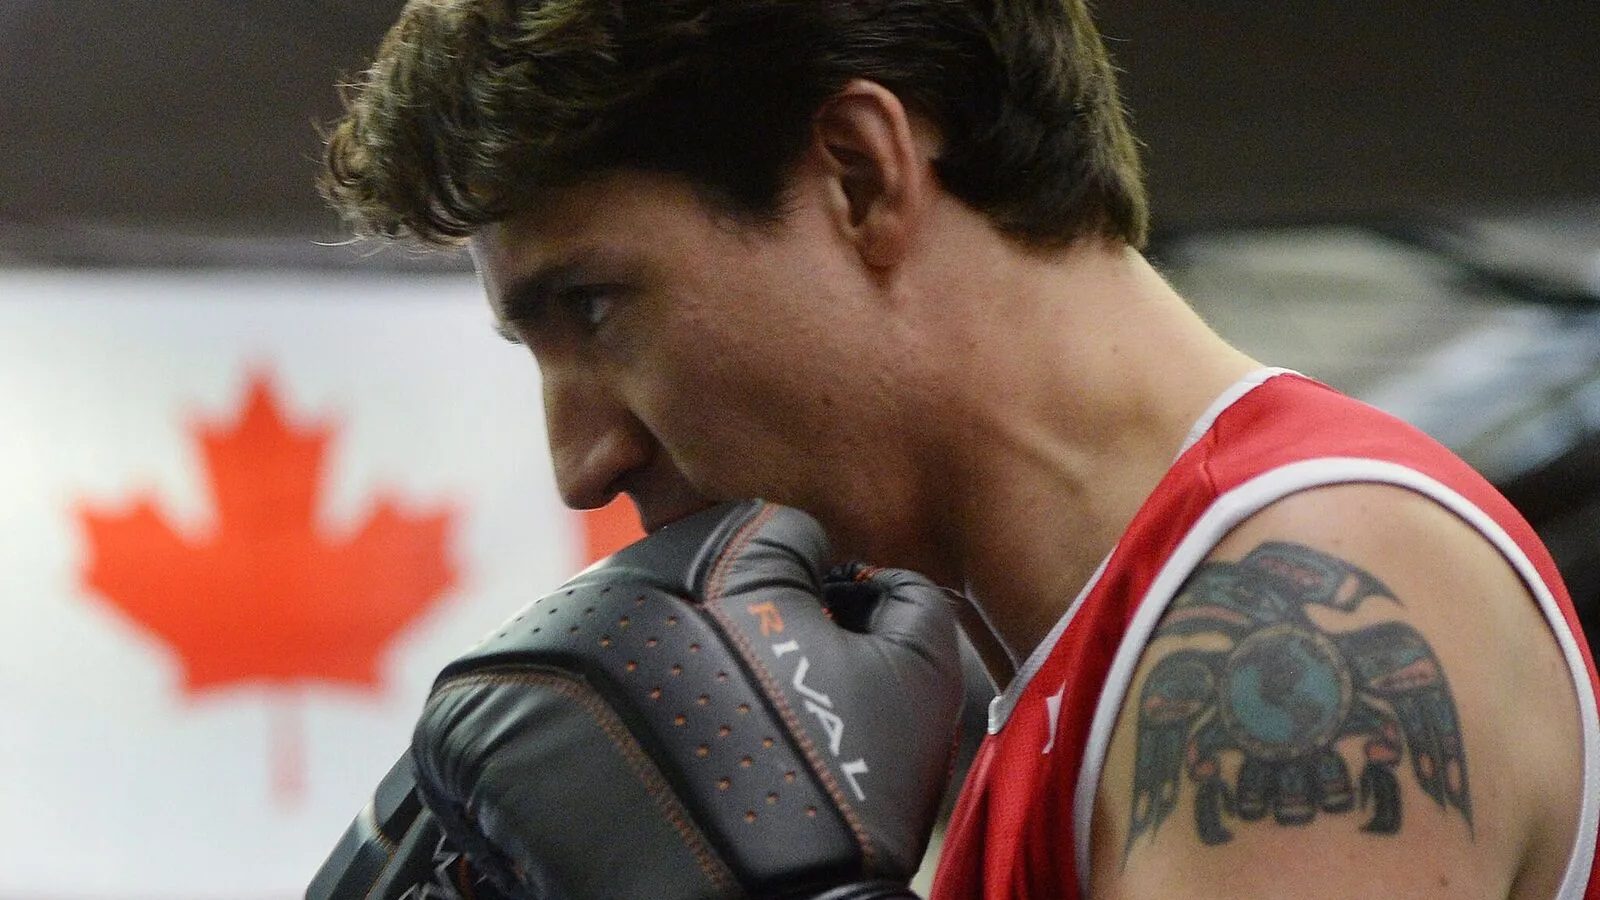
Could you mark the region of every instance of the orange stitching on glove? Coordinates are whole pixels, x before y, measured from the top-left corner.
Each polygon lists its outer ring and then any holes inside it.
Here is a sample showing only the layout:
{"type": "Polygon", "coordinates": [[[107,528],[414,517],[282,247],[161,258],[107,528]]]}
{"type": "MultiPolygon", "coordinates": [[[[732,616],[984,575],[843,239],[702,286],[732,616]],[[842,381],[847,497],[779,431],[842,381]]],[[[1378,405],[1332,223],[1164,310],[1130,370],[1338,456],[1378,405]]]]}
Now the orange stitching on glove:
{"type": "Polygon", "coordinates": [[[465,900],[476,900],[476,891],[473,881],[474,877],[464,852],[458,856],[457,863],[458,872],[456,877],[457,887],[465,900]]]}
{"type": "Polygon", "coordinates": [[[367,807],[362,811],[363,815],[370,815],[372,820],[372,830],[375,838],[381,849],[387,852],[391,858],[398,851],[398,839],[389,836],[381,827],[376,818],[375,800],[370,802],[367,807]]]}
{"type": "Polygon", "coordinates": [[[574,701],[589,714],[618,750],[624,762],[633,770],[667,822],[673,827],[708,879],[723,893],[743,890],[731,872],[710,847],[656,767],[639,746],[613,709],[571,677],[552,673],[521,673],[500,672],[465,675],[441,684],[434,693],[434,699],[456,689],[483,685],[518,684],[549,688],[574,701]]]}
{"type": "MultiPolygon", "coordinates": [[[[373,822],[373,833],[378,837],[380,849],[384,850],[388,855],[385,865],[392,860],[398,848],[397,844],[385,834],[377,823],[374,802],[369,801],[369,805],[363,809],[362,814],[366,815],[370,812],[373,822]]],[[[370,900],[382,880],[384,868],[380,867],[367,891],[363,896],[363,900],[370,900]]]]}
{"type": "Polygon", "coordinates": [[[744,633],[728,617],[719,604],[724,594],[727,569],[759,528],[774,514],[775,507],[768,505],[740,529],[727,544],[715,563],[707,586],[705,608],[731,640],[776,707],[780,716],[799,744],[803,755],[846,821],[859,845],[867,871],[875,871],[877,853],[866,829],[787,701],[765,665],[752,649],[744,633]]]}

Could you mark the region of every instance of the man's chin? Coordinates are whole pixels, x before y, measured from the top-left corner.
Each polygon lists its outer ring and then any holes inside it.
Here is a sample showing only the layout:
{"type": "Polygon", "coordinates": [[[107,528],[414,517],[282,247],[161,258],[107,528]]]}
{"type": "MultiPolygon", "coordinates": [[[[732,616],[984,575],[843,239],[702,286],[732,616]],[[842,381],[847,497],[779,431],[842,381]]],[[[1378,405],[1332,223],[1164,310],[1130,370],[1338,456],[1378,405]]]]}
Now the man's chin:
{"type": "Polygon", "coordinates": [[[662,510],[651,510],[639,509],[642,528],[646,534],[653,534],[664,527],[715,505],[719,501],[699,500],[693,503],[681,504],[662,510]]]}

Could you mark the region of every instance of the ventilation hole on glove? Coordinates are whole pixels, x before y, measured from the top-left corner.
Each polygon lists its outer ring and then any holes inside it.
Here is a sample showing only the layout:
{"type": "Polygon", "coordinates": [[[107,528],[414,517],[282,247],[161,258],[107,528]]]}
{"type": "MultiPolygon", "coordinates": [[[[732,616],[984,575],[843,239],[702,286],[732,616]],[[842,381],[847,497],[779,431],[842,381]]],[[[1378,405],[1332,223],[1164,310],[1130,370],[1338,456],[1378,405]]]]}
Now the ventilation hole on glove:
{"type": "Polygon", "coordinates": [[[514,618],[513,622],[521,622],[523,619],[525,614],[519,614],[514,618]]]}
{"type": "Polygon", "coordinates": [[[708,705],[710,700],[709,695],[703,694],[696,698],[696,704],[703,707],[708,705]]]}
{"type": "Polygon", "coordinates": [[[634,601],[635,606],[643,606],[646,599],[645,595],[637,595],[634,601]]]}
{"type": "Polygon", "coordinates": [[[602,636],[599,641],[600,646],[603,648],[607,648],[611,646],[612,640],[610,636],[602,636]]]}
{"type": "Polygon", "coordinates": [[[779,801],[779,795],[775,792],[771,792],[766,795],[766,801],[768,805],[776,805],[779,801]]]}
{"type": "Polygon", "coordinates": [[[731,733],[731,727],[725,724],[720,726],[717,733],[718,737],[728,737],[731,733]]]}
{"type": "Polygon", "coordinates": [[[603,594],[607,594],[611,591],[611,587],[607,586],[602,589],[601,592],[603,594]]]}
{"type": "Polygon", "coordinates": [[[669,626],[676,626],[678,623],[678,618],[675,616],[669,616],[666,620],[666,624],[669,626]]]}
{"type": "Polygon", "coordinates": [[[784,781],[791,784],[795,782],[797,777],[796,772],[791,770],[784,773],[784,781]]]}
{"type": "Polygon", "coordinates": [[[683,667],[678,664],[674,664],[670,670],[670,674],[674,676],[680,676],[683,671],[683,667]]]}
{"type": "Polygon", "coordinates": [[[693,643],[689,645],[688,649],[690,653],[697,653],[701,651],[701,646],[697,643],[693,643]]]}
{"type": "Polygon", "coordinates": [[[630,673],[636,671],[638,667],[637,661],[630,660],[625,663],[625,670],[630,673]]]}
{"type": "Polygon", "coordinates": [[[580,626],[574,625],[569,628],[569,634],[577,634],[580,630],[580,626]]]}
{"type": "Polygon", "coordinates": [[[559,607],[553,606],[547,610],[547,614],[553,615],[557,613],[559,607]]]}
{"type": "Polygon", "coordinates": [[[592,606],[585,608],[583,614],[587,616],[593,614],[596,609],[592,606]]]}
{"type": "Polygon", "coordinates": [[[718,682],[726,682],[728,679],[728,674],[724,671],[722,671],[717,673],[715,677],[718,682]]]}
{"type": "Polygon", "coordinates": [[[702,744],[697,747],[695,751],[695,755],[700,758],[705,758],[709,756],[710,750],[709,745],[702,744]]]}
{"type": "Polygon", "coordinates": [[[762,741],[762,745],[764,749],[771,749],[775,744],[773,737],[764,737],[762,741]]]}
{"type": "Polygon", "coordinates": [[[502,631],[498,633],[497,638],[504,638],[508,635],[506,631],[502,631]]]}
{"type": "Polygon", "coordinates": [[[657,646],[659,642],[656,637],[649,637],[645,642],[645,646],[648,648],[653,648],[657,646]]]}
{"type": "Polygon", "coordinates": [[[678,727],[682,727],[686,725],[687,721],[686,715],[679,713],[673,718],[673,724],[678,727]]]}
{"type": "Polygon", "coordinates": [[[750,768],[753,764],[753,759],[749,756],[745,756],[740,759],[739,764],[742,768],[750,768]]]}
{"type": "Polygon", "coordinates": [[[748,714],[751,708],[747,703],[742,703],[737,706],[736,710],[740,715],[748,714]]]}
{"type": "Polygon", "coordinates": [[[540,633],[542,627],[536,627],[533,628],[531,633],[536,634],[540,633]]]}
{"type": "Polygon", "coordinates": [[[805,809],[805,815],[810,818],[814,818],[817,814],[817,809],[813,806],[807,806],[805,809]]]}
{"type": "Polygon", "coordinates": [[[569,589],[565,591],[565,596],[570,596],[574,594],[575,589],[569,589]]]}
{"type": "Polygon", "coordinates": [[[731,786],[731,779],[725,775],[717,779],[716,785],[719,790],[728,790],[731,786]]]}
{"type": "Polygon", "coordinates": [[[658,686],[652,688],[649,692],[650,699],[655,700],[659,700],[662,695],[662,689],[658,686]]]}
{"type": "Polygon", "coordinates": [[[619,627],[626,628],[631,624],[631,619],[627,616],[623,616],[618,621],[619,627]]]}
{"type": "Polygon", "coordinates": [[[745,810],[744,818],[747,823],[752,823],[756,822],[758,817],[754,810],[745,810]]]}

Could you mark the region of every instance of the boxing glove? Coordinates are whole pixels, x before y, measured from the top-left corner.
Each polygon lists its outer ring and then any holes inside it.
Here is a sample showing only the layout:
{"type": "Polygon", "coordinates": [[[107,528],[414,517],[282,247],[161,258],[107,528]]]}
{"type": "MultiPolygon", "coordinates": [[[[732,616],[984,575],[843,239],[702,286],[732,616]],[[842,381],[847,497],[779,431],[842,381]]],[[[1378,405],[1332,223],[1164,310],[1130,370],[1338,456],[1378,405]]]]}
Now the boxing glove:
{"type": "Polygon", "coordinates": [[[355,818],[307,887],[305,900],[505,900],[486,879],[472,869],[463,856],[446,840],[435,816],[422,804],[417,792],[409,753],[401,757],[380,782],[368,804],[355,818]]]}
{"type": "Polygon", "coordinates": [[[829,900],[911,896],[904,886],[919,865],[948,775],[962,690],[953,608],[943,591],[911,572],[854,566],[828,576],[830,549],[819,525],[800,511],[755,501],[722,505],[676,522],[592,567],[555,592],[529,606],[440,674],[416,726],[412,750],[418,792],[452,843],[507,896],[527,899],[825,897],[829,900]]]}

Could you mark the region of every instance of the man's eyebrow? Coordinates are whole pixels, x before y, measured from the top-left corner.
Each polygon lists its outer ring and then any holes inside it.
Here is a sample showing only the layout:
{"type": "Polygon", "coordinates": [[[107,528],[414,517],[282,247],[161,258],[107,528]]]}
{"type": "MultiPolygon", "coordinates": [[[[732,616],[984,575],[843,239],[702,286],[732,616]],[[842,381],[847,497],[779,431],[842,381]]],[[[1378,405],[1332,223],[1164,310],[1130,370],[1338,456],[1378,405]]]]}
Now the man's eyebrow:
{"type": "Polygon", "coordinates": [[[585,247],[549,262],[529,273],[510,279],[500,293],[497,305],[495,330],[502,337],[514,343],[522,343],[513,330],[518,323],[536,323],[542,318],[551,299],[565,289],[592,277],[593,268],[604,263],[606,256],[594,248],[585,247]]]}

